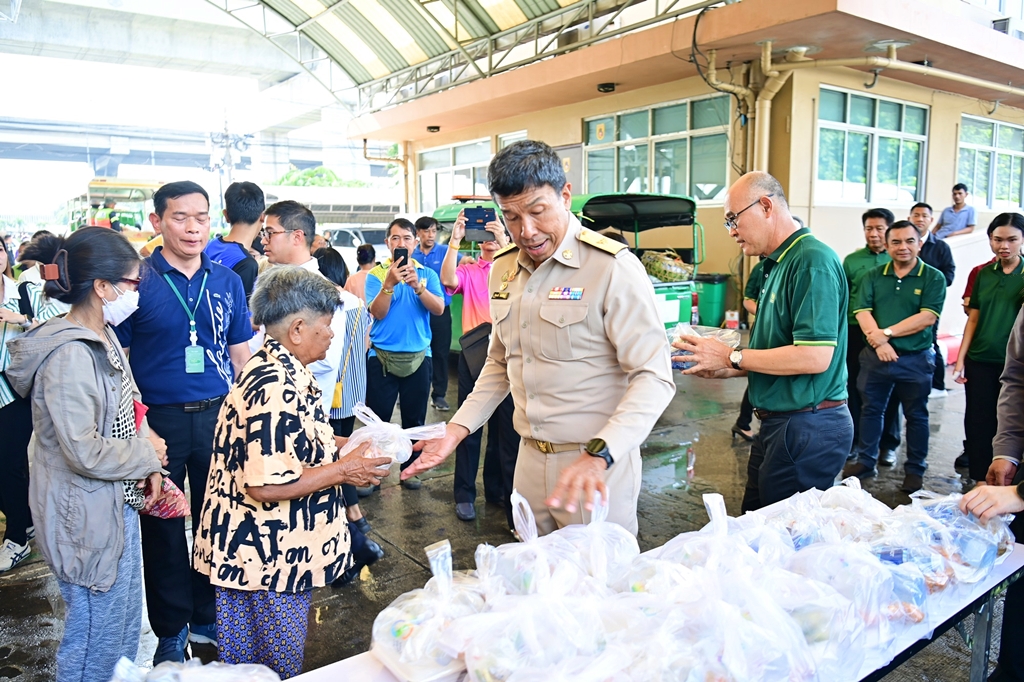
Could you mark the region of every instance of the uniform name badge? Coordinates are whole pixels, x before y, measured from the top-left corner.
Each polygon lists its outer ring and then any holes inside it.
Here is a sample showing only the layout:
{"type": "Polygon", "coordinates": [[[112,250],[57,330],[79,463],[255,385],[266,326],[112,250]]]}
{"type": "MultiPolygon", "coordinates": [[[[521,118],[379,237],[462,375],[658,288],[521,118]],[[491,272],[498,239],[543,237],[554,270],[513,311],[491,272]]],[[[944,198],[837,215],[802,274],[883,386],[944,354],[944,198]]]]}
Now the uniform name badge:
{"type": "Polygon", "coordinates": [[[582,300],[584,288],[566,287],[555,287],[549,292],[548,299],[551,300],[571,300],[573,301],[582,300]]]}

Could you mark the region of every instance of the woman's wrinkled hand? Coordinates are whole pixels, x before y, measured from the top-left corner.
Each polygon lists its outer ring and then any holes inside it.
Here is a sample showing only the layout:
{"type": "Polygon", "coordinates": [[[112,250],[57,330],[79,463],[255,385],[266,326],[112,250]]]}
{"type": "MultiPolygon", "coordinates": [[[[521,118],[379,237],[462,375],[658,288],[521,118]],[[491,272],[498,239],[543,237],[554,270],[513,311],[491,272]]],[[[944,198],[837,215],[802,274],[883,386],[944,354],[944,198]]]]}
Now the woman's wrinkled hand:
{"type": "Polygon", "coordinates": [[[365,453],[370,446],[370,441],[361,444],[336,463],[339,471],[339,482],[361,487],[375,486],[380,484],[380,480],[390,474],[390,467],[393,461],[388,457],[366,457],[365,453]]]}
{"type": "Polygon", "coordinates": [[[162,487],[163,475],[158,472],[154,472],[145,479],[139,481],[138,486],[149,491],[149,493],[145,498],[143,511],[148,511],[165,496],[162,487]]]}

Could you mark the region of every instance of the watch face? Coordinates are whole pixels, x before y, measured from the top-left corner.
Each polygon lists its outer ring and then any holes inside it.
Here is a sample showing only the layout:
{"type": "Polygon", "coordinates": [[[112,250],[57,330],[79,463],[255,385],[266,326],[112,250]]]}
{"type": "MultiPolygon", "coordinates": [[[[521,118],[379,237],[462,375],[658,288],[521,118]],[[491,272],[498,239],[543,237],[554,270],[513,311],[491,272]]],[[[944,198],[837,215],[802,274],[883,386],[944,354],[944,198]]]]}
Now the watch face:
{"type": "Polygon", "coordinates": [[[585,448],[588,452],[595,453],[595,454],[600,453],[605,450],[607,446],[605,441],[599,438],[595,438],[588,442],[585,448]]]}

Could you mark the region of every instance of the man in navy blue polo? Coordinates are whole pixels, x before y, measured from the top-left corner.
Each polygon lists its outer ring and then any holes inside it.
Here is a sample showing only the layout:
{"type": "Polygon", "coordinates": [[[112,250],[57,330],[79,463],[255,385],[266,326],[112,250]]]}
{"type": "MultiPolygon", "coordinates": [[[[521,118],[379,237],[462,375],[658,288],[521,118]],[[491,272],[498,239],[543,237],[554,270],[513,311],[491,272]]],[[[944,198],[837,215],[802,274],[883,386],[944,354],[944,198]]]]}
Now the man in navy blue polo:
{"type": "MultiPolygon", "coordinates": [[[[235,272],[214,262],[203,252],[210,234],[209,196],[197,183],[183,181],[164,185],[153,196],[154,210],[149,219],[163,240],[142,269],[138,312],[115,329],[121,343],[130,353],[130,364],[145,405],[150,426],[166,440],[169,476],[182,491],[188,474],[193,512],[202,508],[210,462],[214,431],[221,403],[250,354],[248,342],[252,334],[242,281],[235,272]]],[[[169,660],[182,662],[187,641],[216,644],[215,595],[208,578],[192,569],[183,518],[163,519],[145,515],[141,519],[144,571],[149,621],[159,640],[153,664],[169,660]]]]}

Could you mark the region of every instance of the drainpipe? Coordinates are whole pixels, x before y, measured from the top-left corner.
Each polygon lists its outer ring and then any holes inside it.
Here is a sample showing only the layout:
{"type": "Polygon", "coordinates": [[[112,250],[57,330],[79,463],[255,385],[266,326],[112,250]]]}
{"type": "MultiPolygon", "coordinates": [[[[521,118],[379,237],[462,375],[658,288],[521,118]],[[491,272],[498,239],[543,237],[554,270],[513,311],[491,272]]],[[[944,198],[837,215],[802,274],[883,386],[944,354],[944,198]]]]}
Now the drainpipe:
{"type": "MultiPolygon", "coordinates": [[[[755,94],[750,88],[740,85],[732,83],[726,83],[718,80],[716,66],[716,50],[710,50],[708,54],[707,76],[708,82],[712,87],[720,91],[731,93],[741,97],[746,109],[745,113],[750,116],[754,108],[754,104],[755,94]]],[[[744,63],[743,68],[747,67],[744,63]]]]}
{"type": "Polygon", "coordinates": [[[791,71],[779,71],[777,65],[772,64],[771,54],[772,46],[772,41],[765,41],[762,45],[761,68],[766,80],[757,97],[755,115],[754,153],[753,170],[768,171],[771,116],[772,101],[790,77],[791,71]]]}
{"type": "Polygon", "coordinates": [[[407,208],[415,203],[410,201],[409,192],[408,148],[406,143],[402,144],[404,154],[400,157],[386,157],[370,156],[368,152],[368,142],[366,138],[363,139],[363,155],[365,160],[401,164],[403,170],[402,185],[402,196],[407,208]]]}

